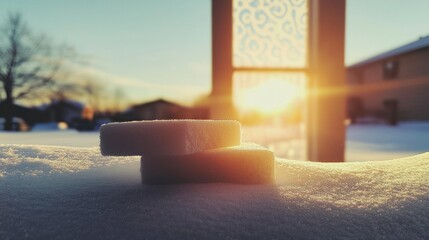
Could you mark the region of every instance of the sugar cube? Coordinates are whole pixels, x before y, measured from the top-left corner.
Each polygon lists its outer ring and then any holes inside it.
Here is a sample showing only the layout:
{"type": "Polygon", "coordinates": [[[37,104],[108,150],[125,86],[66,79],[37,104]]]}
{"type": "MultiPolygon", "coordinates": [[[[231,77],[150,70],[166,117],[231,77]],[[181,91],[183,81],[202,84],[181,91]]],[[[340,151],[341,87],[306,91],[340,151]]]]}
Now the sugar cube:
{"type": "Polygon", "coordinates": [[[222,182],[248,184],[260,184],[273,183],[275,178],[274,171],[274,156],[272,152],[267,149],[255,144],[243,143],[242,145],[234,147],[230,147],[204,151],[188,155],[176,156],[143,156],[141,159],[141,168],[142,182],[148,184],[165,184],[195,182],[193,183],[222,182]]]}
{"type": "Polygon", "coordinates": [[[140,121],[117,123],[111,123],[103,125],[100,130],[100,147],[102,155],[109,156],[127,156],[138,155],[142,156],[163,155],[181,155],[190,154],[211,149],[240,145],[241,141],[241,124],[237,121],[229,120],[156,120],[154,121],[140,121]]]}

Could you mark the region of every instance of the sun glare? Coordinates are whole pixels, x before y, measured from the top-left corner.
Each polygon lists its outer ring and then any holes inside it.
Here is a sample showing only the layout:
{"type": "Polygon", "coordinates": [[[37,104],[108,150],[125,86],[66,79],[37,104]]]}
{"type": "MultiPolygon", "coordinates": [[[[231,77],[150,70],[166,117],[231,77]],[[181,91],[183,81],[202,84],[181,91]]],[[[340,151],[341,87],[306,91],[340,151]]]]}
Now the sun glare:
{"type": "Polygon", "coordinates": [[[245,112],[256,111],[260,112],[264,114],[274,114],[279,113],[285,110],[292,104],[304,95],[304,89],[298,85],[290,83],[286,81],[278,79],[269,79],[255,86],[239,90],[240,93],[236,96],[235,102],[240,112],[245,112]]]}

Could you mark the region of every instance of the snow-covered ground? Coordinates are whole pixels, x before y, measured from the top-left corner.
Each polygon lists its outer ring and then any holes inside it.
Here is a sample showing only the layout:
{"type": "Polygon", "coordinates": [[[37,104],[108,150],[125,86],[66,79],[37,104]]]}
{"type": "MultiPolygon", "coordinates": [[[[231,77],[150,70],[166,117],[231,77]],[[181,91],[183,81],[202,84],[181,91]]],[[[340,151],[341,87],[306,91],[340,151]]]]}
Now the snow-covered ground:
{"type": "Polygon", "coordinates": [[[347,132],[347,136],[346,157],[347,161],[367,161],[372,159],[375,160],[387,160],[401,157],[410,156],[421,153],[429,152],[429,122],[411,122],[400,124],[394,127],[385,125],[353,125],[348,127],[347,132]]]}
{"type": "MultiPolygon", "coordinates": [[[[348,127],[347,132],[346,155],[346,161],[363,161],[386,160],[413,155],[429,151],[429,122],[407,122],[394,127],[379,124],[377,125],[352,125],[348,127]]],[[[266,146],[273,150],[278,157],[299,160],[305,159],[305,144],[303,130],[298,127],[288,127],[284,128],[276,127],[243,127],[243,140],[257,143],[266,146]]],[[[81,133],[71,130],[69,131],[29,132],[19,133],[10,133],[0,132],[0,144],[21,144],[44,145],[79,147],[97,147],[99,144],[99,136],[97,132],[81,133]]]]}
{"type": "Polygon", "coordinates": [[[17,145],[0,145],[0,239],[429,239],[429,153],[397,160],[349,163],[318,163],[277,159],[276,168],[277,182],[272,185],[192,184],[157,186],[142,185],[139,171],[140,163],[138,157],[101,157],[96,148],[81,148],[17,145]]]}
{"type": "MultiPolygon", "coordinates": [[[[0,133],[0,239],[429,239],[429,153],[401,159],[386,161],[377,161],[429,151],[429,123],[409,123],[394,127],[375,125],[352,126],[348,128],[347,143],[349,161],[359,160],[368,162],[322,163],[276,159],[276,183],[272,185],[194,184],[151,186],[141,184],[139,157],[102,157],[98,148],[98,133],[80,133],[72,131],[25,133],[0,133]]],[[[267,145],[276,151],[276,155],[295,154],[290,146],[302,149],[302,142],[299,138],[301,132],[296,129],[261,128],[244,128],[244,139],[267,145]]]]}
{"type": "Polygon", "coordinates": [[[64,130],[62,131],[49,131],[27,132],[14,132],[8,133],[4,132],[0,132],[0,144],[15,144],[38,145],[65,146],[70,147],[99,147],[99,132],[78,132],[74,130],[64,130]]]}

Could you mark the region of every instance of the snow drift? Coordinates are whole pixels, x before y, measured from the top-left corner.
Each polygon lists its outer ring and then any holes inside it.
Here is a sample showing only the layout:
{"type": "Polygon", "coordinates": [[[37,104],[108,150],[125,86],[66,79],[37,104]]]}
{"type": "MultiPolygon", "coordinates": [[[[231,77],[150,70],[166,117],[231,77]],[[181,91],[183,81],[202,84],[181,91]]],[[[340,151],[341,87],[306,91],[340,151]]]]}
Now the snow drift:
{"type": "Polygon", "coordinates": [[[37,238],[103,239],[116,238],[175,239],[369,239],[429,239],[429,153],[394,160],[384,161],[344,163],[317,163],[277,159],[276,166],[277,181],[275,185],[193,184],[158,186],[140,185],[139,157],[101,157],[97,148],[78,148],[14,145],[0,145],[0,239],[37,238]]]}

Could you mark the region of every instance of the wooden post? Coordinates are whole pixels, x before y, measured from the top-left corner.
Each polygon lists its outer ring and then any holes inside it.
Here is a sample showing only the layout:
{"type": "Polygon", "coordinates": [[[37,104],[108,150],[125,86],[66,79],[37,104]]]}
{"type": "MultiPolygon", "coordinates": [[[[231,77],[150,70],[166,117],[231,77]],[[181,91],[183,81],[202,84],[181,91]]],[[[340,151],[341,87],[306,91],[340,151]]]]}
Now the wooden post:
{"type": "Polygon", "coordinates": [[[345,35],[345,0],[310,0],[310,42],[309,46],[310,58],[310,68],[308,110],[307,130],[308,135],[307,155],[310,161],[329,162],[343,162],[345,151],[345,99],[344,92],[337,90],[343,88],[345,83],[344,49],[345,35]]]}
{"type": "Polygon", "coordinates": [[[232,99],[232,85],[233,68],[232,57],[233,52],[232,45],[233,17],[232,13],[233,9],[233,0],[212,0],[212,78],[211,107],[210,114],[212,119],[228,119],[235,118],[234,109],[232,99]]]}

